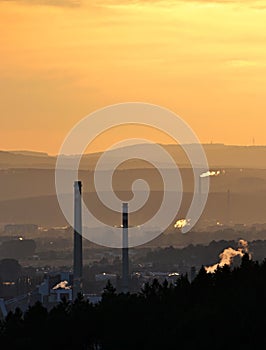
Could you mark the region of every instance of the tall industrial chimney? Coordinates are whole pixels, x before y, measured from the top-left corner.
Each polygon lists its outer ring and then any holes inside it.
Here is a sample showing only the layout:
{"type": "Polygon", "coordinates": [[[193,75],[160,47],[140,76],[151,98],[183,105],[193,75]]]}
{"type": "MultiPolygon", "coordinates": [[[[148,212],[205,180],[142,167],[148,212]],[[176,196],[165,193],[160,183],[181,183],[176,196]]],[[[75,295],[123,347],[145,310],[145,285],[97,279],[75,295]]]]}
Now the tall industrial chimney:
{"type": "Polygon", "coordinates": [[[82,185],[81,181],[75,181],[74,184],[74,263],[73,270],[74,274],[73,279],[73,299],[75,300],[77,296],[82,290],[82,275],[83,265],[82,260],[83,262],[82,251],[82,210],[81,203],[82,189],[82,185]]]}
{"type": "Polygon", "coordinates": [[[123,203],[122,222],[123,229],[122,246],[122,289],[123,293],[127,293],[129,290],[129,266],[128,245],[128,203],[123,203]]]}

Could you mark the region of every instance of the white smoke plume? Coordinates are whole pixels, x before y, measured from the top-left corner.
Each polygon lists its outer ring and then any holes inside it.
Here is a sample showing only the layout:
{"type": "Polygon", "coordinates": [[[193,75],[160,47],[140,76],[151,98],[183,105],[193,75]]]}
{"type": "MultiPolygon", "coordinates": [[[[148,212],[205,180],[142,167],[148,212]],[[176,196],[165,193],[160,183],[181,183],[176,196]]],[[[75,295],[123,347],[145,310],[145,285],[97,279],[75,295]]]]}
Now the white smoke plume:
{"type": "Polygon", "coordinates": [[[201,178],[213,176],[217,176],[220,175],[221,172],[219,170],[217,171],[209,171],[205,172],[200,175],[201,178]]]}
{"type": "Polygon", "coordinates": [[[206,272],[209,273],[214,273],[217,269],[218,267],[222,267],[226,265],[230,266],[234,258],[237,256],[243,257],[245,253],[248,253],[248,242],[244,240],[240,239],[238,243],[238,249],[236,250],[230,247],[225,249],[219,256],[221,260],[220,261],[219,263],[212,265],[214,266],[205,267],[206,272]]]}
{"type": "Polygon", "coordinates": [[[57,285],[53,287],[53,290],[62,289],[64,289],[69,290],[70,288],[68,285],[68,281],[61,281],[61,282],[57,284],[57,285]]]}
{"type": "Polygon", "coordinates": [[[178,228],[180,229],[188,225],[189,225],[190,219],[179,219],[179,221],[178,219],[174,225],[174,228],[178,228]]]}

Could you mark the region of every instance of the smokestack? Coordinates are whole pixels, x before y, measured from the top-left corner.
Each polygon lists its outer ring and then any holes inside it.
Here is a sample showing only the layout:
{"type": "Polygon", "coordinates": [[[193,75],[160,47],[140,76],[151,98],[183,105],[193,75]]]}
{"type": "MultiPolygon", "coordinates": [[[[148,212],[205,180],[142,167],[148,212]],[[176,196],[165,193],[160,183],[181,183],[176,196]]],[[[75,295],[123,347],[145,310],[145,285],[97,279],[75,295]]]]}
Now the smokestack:
{"type": "Polygon", "coordinates": [[[82,214],[81,203],[82,189],[82,185],[81,181],[75,181],[74,184],[74,263],[73,270],[74,274],[73,281],[73,301],[77,298],[78,293],[82,292],[82,273],[83,265],[82,260],[83,262],[82,251],[82,214]]]}
{"type": "Polygon", "coordinates": [[[129,266],[128,245],[128,203],[123,203],[122,221],[123,229],[123,235],[122,239],[123,243],[122,248],[122,289],[123,293],[127,293],[129,290],[129,266]]]}

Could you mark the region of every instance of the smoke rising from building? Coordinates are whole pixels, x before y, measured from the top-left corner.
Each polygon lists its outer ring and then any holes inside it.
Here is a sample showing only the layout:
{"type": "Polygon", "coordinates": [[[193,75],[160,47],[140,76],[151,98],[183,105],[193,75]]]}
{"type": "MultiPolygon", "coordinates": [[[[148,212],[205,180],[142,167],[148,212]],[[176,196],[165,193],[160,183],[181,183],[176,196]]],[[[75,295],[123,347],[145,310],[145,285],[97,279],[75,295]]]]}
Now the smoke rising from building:
{"type": "Polygon", "coordinates": [[[220,175],[221,172],[219,171],[209,171],[202,173],[200,176],[201,178],[213,176],[217,176],[220,175]]]}
{"type": "Polygon", "coordinates": [[[223,266],[228,265],[230,266],[233,261],[233,259],[237,256],[243,257],[245,253],[249,253],[248,250],[248,242],[244,240],[240,239],[238,243],[238,249],[236,250],[230,247],[226,248],[219,256],[220,258],[220,262],[213,265],[214,266],[205,267],[206,272],[209,273],[215,273],[218,267],[225,267],[223,266]]]}
{"type": "Polygon", "coordinates": [[[53,287],[53,290],[61,289],[65,289],[68,290],[72,288],[68,285],[68,281],[61,281],[61,282],[57,284],[57,285],[53,287]]]}
{"type": "Polygon", "coordinates": [[[178,219],[174,225],[174,228],[178,228],[180,229],[188,225],[189,225],[190,219],[179,219],[179,221],[178,219]]]}

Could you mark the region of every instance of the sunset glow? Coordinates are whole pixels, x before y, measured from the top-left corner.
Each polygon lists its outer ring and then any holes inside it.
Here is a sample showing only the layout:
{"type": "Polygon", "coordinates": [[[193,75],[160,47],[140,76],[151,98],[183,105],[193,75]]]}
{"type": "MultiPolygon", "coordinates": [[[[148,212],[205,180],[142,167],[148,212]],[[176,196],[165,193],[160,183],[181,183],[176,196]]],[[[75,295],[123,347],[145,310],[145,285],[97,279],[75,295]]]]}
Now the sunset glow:
{"type": "MultiPolygon", "coordinates": [[[[0,1],[1,113],[0,149],[30,149],[57,153],[65,135],[74,124],[92,111],[110,104],[131,101],[142,101],[161,105],[174,111],[190,124],[202,142],[221,142],[229,144],[251,144],[254,136],[256,144],[266,144],[265,134],[266,48],[265,43],[266,1],[210,1],[206,0],[190,1],[139,1],[135,2],[110,0],[103,1],[39,0],[19,1],[0,1]]],[[[166,143],[170,140],[159,137],[157,141],[166,143]]],[[[90,150],[99,150],[101,146],[97,145],[90,150]]]]}

